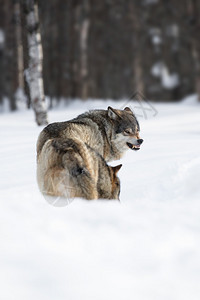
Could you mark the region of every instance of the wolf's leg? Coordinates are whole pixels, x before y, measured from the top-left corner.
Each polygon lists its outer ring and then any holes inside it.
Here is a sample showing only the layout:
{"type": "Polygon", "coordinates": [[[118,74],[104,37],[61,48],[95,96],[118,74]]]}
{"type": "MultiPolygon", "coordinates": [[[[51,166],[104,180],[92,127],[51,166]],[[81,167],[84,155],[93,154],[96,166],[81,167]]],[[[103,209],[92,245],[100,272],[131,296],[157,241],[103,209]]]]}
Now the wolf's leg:
{"type": "Polygon", "coordinates": [[[47,194],[53,196],[59,196],[67,198],[71,198],[72,197],[70,187],[69,189],[70,185],[68,184],[69,180],[69,177],[67,173],[63,169],[58,167],[53,167],[55,168],[50,168],[45,174],[44,179],[44,183],[43,187],[41,191],[42,193],[47,194]]]}
{"type": "Polygon", "coordinates": [[[78,153],[75,152],[71,149],[66,152],[63,156],[63,165],[66,171],[67,169],[68,171],[70,184],[72,188],[72,189],[71,193],[76,197],[81,197],[89,200],[94,199],[98,199],[97,184],[95,179],[92,172],[92,174],[91,175],[90,168],[88,168],[88,162],[84,160],[82,156],[78,153]]]}

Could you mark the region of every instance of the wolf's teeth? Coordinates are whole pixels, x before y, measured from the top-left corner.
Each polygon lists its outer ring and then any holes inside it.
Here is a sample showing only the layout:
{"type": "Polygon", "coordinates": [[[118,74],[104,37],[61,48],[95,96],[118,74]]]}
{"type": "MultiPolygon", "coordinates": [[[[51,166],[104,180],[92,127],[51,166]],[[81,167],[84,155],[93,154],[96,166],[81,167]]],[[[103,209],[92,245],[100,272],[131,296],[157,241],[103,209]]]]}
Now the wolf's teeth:
{"type": "Polygon", "coordinates": [[[140,148],[139,144],[138,146],[134,145],[133,146],[132,148],[135,149],[140,148]]]}

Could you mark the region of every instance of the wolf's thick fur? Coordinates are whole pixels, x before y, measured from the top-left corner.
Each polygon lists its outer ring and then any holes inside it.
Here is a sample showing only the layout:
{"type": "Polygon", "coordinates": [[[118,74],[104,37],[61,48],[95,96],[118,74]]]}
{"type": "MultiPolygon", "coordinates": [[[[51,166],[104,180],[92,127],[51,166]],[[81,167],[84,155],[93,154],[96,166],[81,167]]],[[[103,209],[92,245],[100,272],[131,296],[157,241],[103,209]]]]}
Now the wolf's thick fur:
{"type": "Polygon", "coordinates": [[[67,139],[63,141],[62,139],[58,138],[59,139],[49,140],[45,143],[44,148],[39,158],[38,163],[42,172],[38,172],[38,182],[41,192],[48,195],[59,196],[67,198],[81,197],[89,200],[102,198],[107,199],[119,199],[120,185],[119,179],[116,175],[121,166],[112,167],[108,166],[102,156],[86,144],[83,143],[76,139],[67,139]],[[47,162],[46,156],[49,158],[47,162]]]}
{"type": "Polygon", "coordinates": [[[138,122],[131,110],[127,108],[124,110],[117,110],[110,107],[106,110],[94,110],[80,115],[76,118],[69,121],[53,123],[44,128],[42,132],[40,133],[37,144],[37,155],[39,156],[46,141],[50,139],[60,138],[64,139],[69,138],[76,138],[87,144],[102,156],[108,162],[114,160],[120,159],[126,150],[128,150],[127,141],[132,145],[137,145],[137,141],[139,138],[139,130],[140,130],[138,122]],[[126,129],[131,129],[132,131],[129,135],[124,133],[126,129]]]}
{"type": "Polygon", "coordinates": [[[119,159],[128,148],[138,150],[142,140],[139,139],[139,125],[136,118],[130,109],[118,110],[108,107],[108,110],[94,110],[83,114],[74,119],[65,122],[53,123],[44,128],[39,136],[37,144],[37,172],[38,182],[41,192],[69,197],[83,197],[87,199],[107,198],[116,197],[119,189],[113,182],[118,182],[116,174],[116,169],[109,167],[106,162],[119,159]]]}

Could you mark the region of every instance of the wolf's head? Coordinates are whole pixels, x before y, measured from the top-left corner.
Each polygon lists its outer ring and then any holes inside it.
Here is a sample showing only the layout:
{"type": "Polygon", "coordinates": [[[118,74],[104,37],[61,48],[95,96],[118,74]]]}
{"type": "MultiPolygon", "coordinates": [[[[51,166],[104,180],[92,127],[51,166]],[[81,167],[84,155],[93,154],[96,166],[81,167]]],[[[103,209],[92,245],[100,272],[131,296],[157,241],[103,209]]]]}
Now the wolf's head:
{"type": "Polygon", "coordinates": [[[130,108],[127,107],[123,110],[119,110],[111,108],[113,107],[108,107],[108,115],[112,122],[113,126],[111,141],[120,152],[121,154],[129,148],[133,150],[140,150],[140,146],[143,142],[143,138],[142,140],[139,135],[140,129],[139,123],[130,108]]]}

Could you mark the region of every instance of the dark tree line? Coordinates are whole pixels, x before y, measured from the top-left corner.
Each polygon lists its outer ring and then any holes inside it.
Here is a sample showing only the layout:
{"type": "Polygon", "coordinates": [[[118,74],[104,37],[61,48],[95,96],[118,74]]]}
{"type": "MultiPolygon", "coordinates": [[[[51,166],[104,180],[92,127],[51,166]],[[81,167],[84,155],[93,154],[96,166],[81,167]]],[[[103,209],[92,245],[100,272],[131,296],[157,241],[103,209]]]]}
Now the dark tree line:
{"type": "Polygon", "coordinates": [[[15,28],[14,4],[12,1],[8,1],[0,0],[0,104],[5,96],[10,100],[10,109],[15,111],[16,107],[15,98],[15,93],[18,86],[17,53],[16,33],[15,28]]]}
{"type": "MultiPolygon", "coordinates": [[[[139,91],[151,100],[160,101],[166,100],[171,101],[178,100],[192,93],[200,94],[200,41],[199,37],[200,21],[200,2],[196,0],[143,0],[139,1],[133,0],[104,0],[100,1],[86,0],[38,0],[39,18],[43,52],[43,69],[44,91],[51,99],[69,98],[109,98],[118,99],[129,96],[133,91],[139,91]]],[[[27,96],[29,107],[31,102],[30,91],[25,74],[29,67],[28,30],[26,19],[26,4],[28,0],[0,0],[0,103],[5,95],[10,101],[10,106],[12,110],[16,109],[15,95],[18,87],[22,88],[27,96]]]]}

